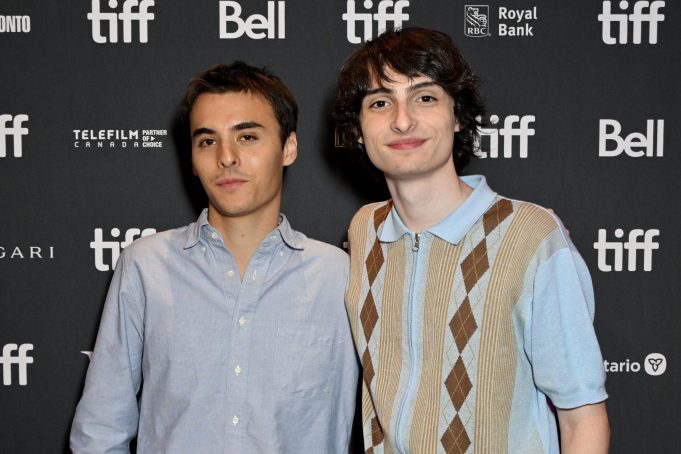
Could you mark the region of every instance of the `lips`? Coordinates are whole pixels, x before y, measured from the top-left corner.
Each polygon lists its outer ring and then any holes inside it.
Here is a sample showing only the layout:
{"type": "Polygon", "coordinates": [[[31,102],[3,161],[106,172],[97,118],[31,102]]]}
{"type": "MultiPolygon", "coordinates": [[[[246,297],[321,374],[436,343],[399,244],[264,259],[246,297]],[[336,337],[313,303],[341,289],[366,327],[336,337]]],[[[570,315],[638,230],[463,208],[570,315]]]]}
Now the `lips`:
{"type": "Polygon", "coordinates": [[[247,180],[240,178],[229,177],[231,178],[222,178],[216,181],[216,185],[223,189],[228,190],[232,190],[237,188],[246,182],[247,180]]]}
{"type": "Polygon", "coordinates": [[[414,149],[420,147],[424,143],[425,143],[427,139],[417,138],[404,138],[388,143],[388,146],[393,149],[400,150],[407,150],[414,149]]]}

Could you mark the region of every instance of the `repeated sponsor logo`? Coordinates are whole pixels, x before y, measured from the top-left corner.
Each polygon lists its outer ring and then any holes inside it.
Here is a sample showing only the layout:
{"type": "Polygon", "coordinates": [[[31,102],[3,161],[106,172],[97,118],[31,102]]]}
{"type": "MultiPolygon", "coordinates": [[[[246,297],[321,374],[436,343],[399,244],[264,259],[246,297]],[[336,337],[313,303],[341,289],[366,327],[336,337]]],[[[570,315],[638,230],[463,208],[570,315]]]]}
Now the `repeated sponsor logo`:
{"type": "Polygon", "coordinates": [[[30,33],[31,29],[31,17],[27,15],[0,15],[0,33],[30,33]]]}
{"type": "Polygon", "coordinates": [[[248,38],[255,39],[285,39],[286,33],[285,8],[286,6],[286,1],[267,1],[267,14],[265,15],[256,13],[242,18],[243,9],[241,3],[234,1],[219,1],[219,39],[233,39],[242,37],[245,34],[248,38]]]}
{"type": "Polygon", "coordinates": [[[28,365],[34,363],[34,358],[28,354],[33,348],[33,344],[24,344],[8,343],[3,346],[0,358],[0,365],[2,366],[3,386],[10,386],[14,384],[14,378],[17,378],[18,385],[25,386],[28,384],[28,365]]]}
{"type": "MultiPolygon", "coordinates": [[[[667,361],[665,355],[658,353],[649,353],[643,361],[643,370],[648,374],[652,376],[658,376],[664,374],[667,368],[667,361]]],[[[642,367],[642,363],[629,359],[622,361],[612,361],[604,360],[603,362],[604,368],[607,373],[637,373],[641,371],[642,367]]]]}
{"type": "Polygon", "coordinates": [[[631,157],[662,157],[664,153],[664,120],[659,119],[657,120],[650,119],[646,120],[646,133],[633,132],[624,136],[622,134],[622,127],[619,121],[612,119],[601,119],[599,122],[599,157],[614,157],[619,156],[623,153],[631,157]]]}
{"type": "Polygon", "coordinates": [[[111,10],[102,12],[102,0],[91,0],[91,10],[87,15],[87,19],[91,21],[92,37],[93,41],[99,44],[119,42],[119,30],[122,29],[122,37],[123,43],[132,43],[135,35],[138,43],[147,43],[149,39],[148,27],[150,22],[154,20],[155,15],[148,9],[156,4],[153,0],[109,0],[105,3],[111,10]]]}
{"type": "Polygon", "coordinates": [[[20,259],[38,260],[43,259],[55,259],[55,253],[54,246],[35,246],[37,245],[21,246],[16,245],[14,246],[0,246],[0,259],[7,259],[11,260],[20,259]]]}
{"type": "Polygon", "coordinates": [[[494,36],[491,30],[496,29],[496,36],[503,37],[535,37],[535,32],[534,27],[539,18],[537,6],[521,9],[510,8],[505,6],[499,6],[491,10],[489,5],[464,5],[464,32],[465,36],[474,38],[494,36]],[[494,28],[492,22],[494,18],[496,25],[494,28]]]}
{"type": "Polygon", "coordinates": [[[135,149],[145,148],[162,149],[164,146],[164,139],[169,135],[166,129],[100,129],[96,130],[90,129],[73,129],[73,145],[75,149],[94,150],[135,149]]]}
{"type": "Polygon", "coordinates": [[[665,16],[659,11],[666,6],[664,1],[637,1],[633,2],[625,1],[602,1],[603,10],[597,17],[602,24],[602,40],[606,45],[628,44],[631,36],[631,44],[642,44],[644,24],[647,24],[647,43],[655,45],[658,41],[658,23],[664,22],[665,16]],[[614,4],[617,11],[613,12],[614,4]]]}
{"type": "Polygon", "coordinates": [[[29,116],[25,114],[19,114],[15,115],[7,114],[0,114],[0,158],[5,158],[8,154],[8,144],[11,143],[11,153],[14,158],[21,158],[23,155],[23,137],[29,135],[29,130],[24,124],[29,120],[29,116]]]}
{"type": "Polygon", "coordinates": [[[659,249],[660,245],[655,239],[660,235],[660,229],[634,229],[629,232],[625,241],[625,233],[623,229],[618,228],[613,231],[616,240],[608,240],[608,234],[606,229],[598,229],[598,240],[592,245],[597,252],[597,262],[599,270],[605,272],[618,271],[623,271],[624,267],[625,255],[627,263],[626,271],[637,271],[642,256],[643,265],[642,270],[648,272],[652,270],[653,251],[659,249]]]}
{"type": "Polygon", "coordinates": [[[94,250],[95,268],[99,271],[107,271],[114,270],[119,257],[122,250],[129,245],[136,239],[156,233],[156,229],[150,228],[141,229],[135,228],[127,229],[122,236],[120,228],[111,228],[110,233],[113,240],[104,240],[104,230],[101,228],[94,228],[94,240],[90,242],[90,248],[94,250]],[[109,253],[105,258],[105,251],[109,251],[109,253]]]}
{"type": "Polygon", "coordinates": [[[357,44],[370,40],[388,29],[400,29],[404,23],[409,20],[409,15],[405,10],[410,6],[410,2],[406,0],[384,0],[378,1],[366,0],[361,2],[357,2],[353,0],[346,1],[346,10],[342,17],[346,24],[346,33],[347,39],[350,43],[357,44]],[[359,3],[365,12],[358,12],[359,3]]]}
{"type": "MultiPolygon", "coordinates": [[[[535,135],[535,129],[531,127],[535,121],[535,115],[508,115],[503,120],[497,115],[491,115],[488,122],[483,122],[486,126],[479,129],[479,134],[475,141],[476,155],[480,158],[497,158],[501,157],[506,158],[516,157],[521,158],[527,158],[529,149],[529,137],[535,135]]],[[[478,121],[482,121],[482,117],[477,117],[478,121]]]]}

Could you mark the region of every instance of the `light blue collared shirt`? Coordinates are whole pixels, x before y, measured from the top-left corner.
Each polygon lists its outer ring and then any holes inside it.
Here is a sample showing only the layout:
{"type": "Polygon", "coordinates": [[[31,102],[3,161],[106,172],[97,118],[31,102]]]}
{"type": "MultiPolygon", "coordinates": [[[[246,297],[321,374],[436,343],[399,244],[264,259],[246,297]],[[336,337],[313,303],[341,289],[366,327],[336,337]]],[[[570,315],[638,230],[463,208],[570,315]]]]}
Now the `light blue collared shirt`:
{"type": "Polygon", "coordinates": [[[348,271],[348,256],[340,249],[305,237],[292,229],[282,214],[279,226],[266,237],[249,262],[242,281],[234,258],[225,247],[220,233],[208,223],[205,209],[195,224],[140,239],[125,249],[119,260],[109,290],[83,394],[74,419],[70,441],[74,453],[128,453],[130,440],[137,434],[137,453],[347,453],[355,406],[358,366],[343,301],[348,271]]]}

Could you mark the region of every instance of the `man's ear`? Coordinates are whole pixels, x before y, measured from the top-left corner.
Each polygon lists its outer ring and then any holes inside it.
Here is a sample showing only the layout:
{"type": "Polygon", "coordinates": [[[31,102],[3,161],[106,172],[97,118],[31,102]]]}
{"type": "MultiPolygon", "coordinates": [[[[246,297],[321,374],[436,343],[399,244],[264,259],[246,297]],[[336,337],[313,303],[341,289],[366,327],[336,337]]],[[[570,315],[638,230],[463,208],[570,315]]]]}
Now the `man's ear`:
{"type": "Polygon", "coordinates": [[[287,138],[283,146],[283,165],[288,166],[294,163],[297,157],[297,136],[295,132],[291,132],[287,138]]]}

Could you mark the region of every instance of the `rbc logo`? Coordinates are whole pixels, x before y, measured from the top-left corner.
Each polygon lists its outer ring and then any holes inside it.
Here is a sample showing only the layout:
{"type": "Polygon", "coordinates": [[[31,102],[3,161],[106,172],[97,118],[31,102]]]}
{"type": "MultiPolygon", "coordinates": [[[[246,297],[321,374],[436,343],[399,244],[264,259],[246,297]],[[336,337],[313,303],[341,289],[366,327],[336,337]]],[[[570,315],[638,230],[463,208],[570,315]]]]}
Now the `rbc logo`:
{"type": "Polygon", "coordinates": [[[632,133],[624,138],[620,137],[621,125],[617,120],[609,119],[601,119],[599,122],[599,156],[604,157],[613,157],[618,156],[623,152],[632,157],[663,157],[664,135],[664,120],[647,120],[646,125],[647,127],[645,135],[641,133],[632,133]],[[607,143],[610,141],[614,142],[615,148],[611,150],[607,150],[607,143]],[[655,126],[657,126],[657,133],[655,136],[655,126]]]}
{"type": "Polygon", "coordinates": [[[3,345],[2,356],[0,356],[0,365],[2,365],[3,383],[4,386],[12,385],[12,365],[17,363],[18,371],[18,383],[21,387],[27,385],[27,365],[33,363],[33,357],[28,356],[28,352],[33,350],[33,344],[22,344],[20,345],[13,343],[3,345]],[[16,351],[16,357],[14,354],[16,351]]]}
{"type": "Polygon", "coordinates": [[[9,114],[0,114],[0,158],[6,157],[7,153],[7,137],[11,135],[13,144],[13,156],[19,158],[23,156],[22,143],[22,136],[28,135],[29,131],[28,128],[21,126],[30,118],[25,114],[20,114],[13,116],[9,114]],[[12,126],[6,126],[11,122],[12,126]]]}
{"type": "Polygon", "coordinates": [[[647,21],[648,25],[648,40],[649,44],[657,44],[658,22],[664,21],[665,16],[659,13],[659,10],[665,6],[665,1],[638,1],[634,2],[633,11],[630,15],[625,12],[629,7],[629,1],[619,1],[619,8],[623,13],[611,13],[612,1],[603,1],[603,9],[602,13],[598,15],[598,21],[602,22],[602,39],[605,44],[611,45],[628,43],[629,30],[628,25],[630,21],[633,26],[633,44],[641,44],[642,32],[642,24],[647,21]],[[618,23],[619,32],[615,38],[612,34],[611,25],[614,22],[618,23]]]}
{"type": "Polygon", "coordinates": [[[267,1],[268,11],[266,16],[258,14],[254,14],[245,19],[241,19],[242,7],[237,1],[219,1],[220,19],[220,39],[230,39],[242,37],[244,33],[251,39],[261,39],[265,38],[270,39],[285,39],[285,1],[267,1]],[[227,27],[230,22],[236,24],[236,30],[232,32],[227,32],[227,27]],[[263,30],[263,32],[256,32],[256,30],[263,30]],[[231,8],[231,14],[227,13],[231,8]]]}
{"type": "MultiPolygon", "coordinates": [[[[660,235],[659,229],[642,230],[644,229],[634,229],[629,232],[628,241],[607,241],[607,233],[605,229],[599,229],[598,234],[598,241],[593,244],[598,253],[598,266],[599,270],[606,272],[623,270],[624,250],[628,250],[627,259],[627,271],[637,271],[638,250],[643,251],[643,271],[652,271],[652,254],[653,250],[659,249],[659,243],[652,240],[660,235]],[[608,262],[608,250],[614,251],[614,260],[610,265],[608,262]]],[[[621,240],[624,236],[623,229],[616,229],[613,236],[621,240]]]]}
{"type": "MultiPolygon", "coordinates": [[[[499,136],[503,137],[503,158],[512,158],[514,149],[514,137],[518,137],[518,158],[528,158],[528,147],[529,137],[535,135],[535,130],[529,126],[535,121],[535,115],[526,115],[521,117],[517,115],[509,115],[504,120],[502,128],[480,128],[479,133],[475,140],[476,155],[481,158],[495,158],[499,157],[499,136]],[[483,139],[488,140],[487,147],[482,142],[483,139]],[[481,151],[488,148],[489,152],[481,151]]],[[[489,121],[490,125],[497,125],[500,121],[499,115],[491,115],[489,121]]],[[[478,121],[481,121],[481,117],[477,117],[478,121]]]]}
{"type": "MultiPolygon", "coordinates": [[[[154,6],[154,0],[124,0],[122,8],[123,11],[119,13],[113,12],[101,12],[100,7],[100,0],[92,0],[92,11],[87,14],[87,18],[92,22],[92,37],[95,42],[100,44],[109,42],[114,43],[118,43],[118,21],[122,22],[123,26],[123,43],[132,43],[132,22],[138,22],[139,28],[139,43],[148,43],[148,22],[153,20],[155,16],[148,11],[149,7],[154,6]],[[102,35],[101,22],[108,22],[108,42],[106,35],[102,35]],[[132,10],[137,7],[136,11],[132,10]]],[[[108,7],[112,9],[118,8],[119,0],[108,0],[108,7]]]]}
{"type": "Polygon", "coordinates": [[[464,28],[464,34],[469,37],[485,37],[490,36],[489,29],[489,6],[485,5],[465,5],[464,15],[465,19],[464,28]]]}
{"type": "MultiPolygon", "coordinates": [[[[409,20],[409,14],[405,13],[404,9],[409,7],[409,1],[405,0],[382,0],[378,2],[378,12],[374,14],[370,12],[364,13],[357,13],[355,9],[355,0],[347,0],[346,13],[342,14],[342,19],[347,22],[347,38],[350,43],[358,44],[363,41],[367,41],[373,38],[373,21],[377,21],[377,36],[386,30],[388,22],[392,22],[394,29],[398,29],[402,27],[403,22],[409,20]],[[362,37],[356,35],[356,22],[361,22],[363,29],[362,37]]],[[[374,5],[373,0],[366,0],[362,2],[365,9],[370,10],[374,5]]]]}
{"type": "MultiPolygon", "coordinates": [[[[94,231],[94,240],[90,244],[90,248],[94,250],[95,258],[95,266],[98,271],[107,271],[115,269],[116,264],[122,250],[133,242],[137,236],[142,237],[156,233],[155,229],[149,228],[142,230],[135,228],[128,229],[125,233],[124,237],[124,241],[103,241],[103,229],[97,227],[94,231]],[[104,250],[111,250],[111,261],[107,264],[104,260],[104,250]]],[[[114,228],[110,231],[112,238],[119,238],[121,233],[119,228],[114,228]]]]}

